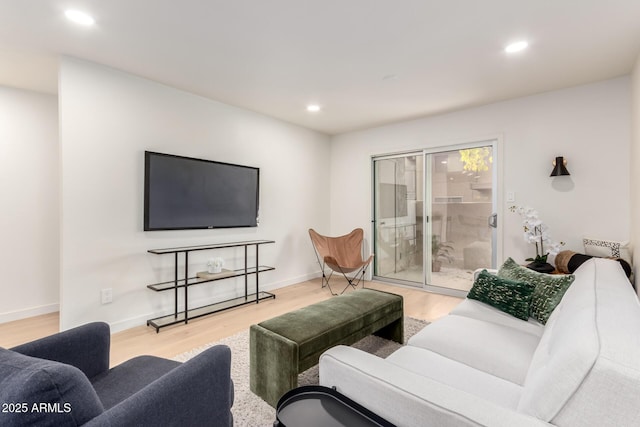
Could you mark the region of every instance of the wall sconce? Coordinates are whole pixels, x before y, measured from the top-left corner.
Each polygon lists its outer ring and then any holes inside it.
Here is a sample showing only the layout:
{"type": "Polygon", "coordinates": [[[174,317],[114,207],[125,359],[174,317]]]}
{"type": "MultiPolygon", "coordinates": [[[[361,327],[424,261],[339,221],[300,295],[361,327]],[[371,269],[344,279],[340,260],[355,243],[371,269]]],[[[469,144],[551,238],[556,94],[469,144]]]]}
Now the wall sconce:
{"type": "Polygon", "coordinates": [[[566,176],[570,175],[570,174],[566,167],[567,161],[561,156],[557,157],[556,157],[555,161],[553,161],[553,165],[554,167],[550,175],[550,177],[561,176],[566,176]]]}

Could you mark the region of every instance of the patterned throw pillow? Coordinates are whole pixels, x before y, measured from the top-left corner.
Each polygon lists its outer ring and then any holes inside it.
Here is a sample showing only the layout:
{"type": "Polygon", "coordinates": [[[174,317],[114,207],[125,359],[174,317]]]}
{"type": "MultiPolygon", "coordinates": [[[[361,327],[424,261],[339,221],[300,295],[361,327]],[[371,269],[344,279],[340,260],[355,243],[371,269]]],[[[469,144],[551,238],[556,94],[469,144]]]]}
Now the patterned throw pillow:
{"type": "Polygon", "coordinates": [[[585,254],[600,257],[606,257],[621,258],[631,264],[632,259],[629,247],[629,242],[627,241],[622,242],[589,238],[583,238],[583,242],[585,254]]]}
{"type": "Polygon", "coordinates": [[[575,275],[554,275],[539,273],[517,264],[512,258],[508,258],[498,271],[498,276],[507,279],[527,282],[535,286],[531,301],[531,310],[530,315],[545,325],[549,317],[555,308],[560,302],[566,291],[571,284],[575,280],[575,275]]]}
{"type": "Polygon", "coordinates": [[[530,306],[532,295],[535,289],[535,285],[528,283],[510,280],[488,273],[486,269],[479,273],[479,274],[467,296],[469,298],[478,300],[494,307],[519,319],[526,320],[529,318],[530,306]]]}

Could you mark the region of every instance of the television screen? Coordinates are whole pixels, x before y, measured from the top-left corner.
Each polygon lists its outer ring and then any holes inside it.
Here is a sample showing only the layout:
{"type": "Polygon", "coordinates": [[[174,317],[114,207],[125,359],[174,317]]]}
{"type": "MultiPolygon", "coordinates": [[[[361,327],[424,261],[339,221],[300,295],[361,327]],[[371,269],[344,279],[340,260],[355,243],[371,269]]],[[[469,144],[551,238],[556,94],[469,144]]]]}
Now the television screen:
{"type": "Polygon", "coordinates": [[[145,151],[144,209],[144,231],[163,230],[224,228],[257,226],[259,202],[259,168],[145,151]]]}

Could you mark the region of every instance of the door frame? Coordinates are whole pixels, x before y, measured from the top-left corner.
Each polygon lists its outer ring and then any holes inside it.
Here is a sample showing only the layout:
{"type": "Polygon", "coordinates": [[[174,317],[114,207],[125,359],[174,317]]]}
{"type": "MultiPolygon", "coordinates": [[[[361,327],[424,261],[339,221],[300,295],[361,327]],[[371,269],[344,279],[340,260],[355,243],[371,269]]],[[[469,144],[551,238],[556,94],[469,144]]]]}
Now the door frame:
{"type": "MultiPolygon", "coordinates": [[[[504,138],[500,133],[476,138],[469,138],[427,148],[401,151],[376,155],[371,155],[371,219],[372,237],[376,232],[375,207],[375,160],[390,159],[422,154],[423,158],[424,172],[423,198],[425,211],[427,205],[426,201],[430,200],[430,185],[427,185],[426,179],[430,164],[427,160],[427,156],[438,153],[485,146],[492,146],[492,151],[494,162],[492,181],[493,181],[492,202],[497,219],[497,227],[492,230],[492,265],[486,268],[497,268],[498,262],[503,259],[503,245],[504,235],[503,228],[504,218],[503,181],[504,167],[503,162],[504,138]]],[[[423,216],[423,253],[425,257],[423,265],[423,280],[421,288],[430,292],[459,297],[465,297],[467,292],[427,284],[427,276],[431,272],[426,268],[431,265],[430,241],[426,236],[431,234],[431,225],[425,212],[423,216]]],[[[411,282],[374,275],[372,270],[372,279],[416,288],[416,282],[411,282]]],[[[373,250],[375,253],[375,236],[373,242],[373,250]]]]}

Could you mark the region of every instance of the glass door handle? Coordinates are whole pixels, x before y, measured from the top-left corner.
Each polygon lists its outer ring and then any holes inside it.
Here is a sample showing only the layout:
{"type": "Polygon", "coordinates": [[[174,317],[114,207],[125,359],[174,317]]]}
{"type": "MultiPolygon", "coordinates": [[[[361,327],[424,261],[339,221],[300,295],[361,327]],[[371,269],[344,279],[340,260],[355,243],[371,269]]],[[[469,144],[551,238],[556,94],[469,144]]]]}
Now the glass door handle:
{"type": "Polygon", "coordinates": [[[488,223],[489,227],[496,228],[497,228],[497,213],[494,213],[488,217],[488,223]]]}

